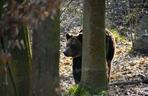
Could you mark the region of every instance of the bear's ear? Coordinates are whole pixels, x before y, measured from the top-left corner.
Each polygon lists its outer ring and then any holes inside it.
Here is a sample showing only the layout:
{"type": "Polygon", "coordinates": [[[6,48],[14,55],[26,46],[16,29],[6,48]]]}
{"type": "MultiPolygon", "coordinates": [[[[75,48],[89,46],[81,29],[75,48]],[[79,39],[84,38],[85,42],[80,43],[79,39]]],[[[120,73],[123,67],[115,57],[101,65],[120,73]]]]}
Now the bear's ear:
{"type": "Polygon", "coordinates": [[[72,37],[72,36],[67,33],[66,36],[66,38],[67,40],[72,37]]]}
{"type": "Polygon", "coordinates": [[[82,34],[79,34],[77,37],[78,40],[82,41],[82,37],[83,39],[82,34]]]}

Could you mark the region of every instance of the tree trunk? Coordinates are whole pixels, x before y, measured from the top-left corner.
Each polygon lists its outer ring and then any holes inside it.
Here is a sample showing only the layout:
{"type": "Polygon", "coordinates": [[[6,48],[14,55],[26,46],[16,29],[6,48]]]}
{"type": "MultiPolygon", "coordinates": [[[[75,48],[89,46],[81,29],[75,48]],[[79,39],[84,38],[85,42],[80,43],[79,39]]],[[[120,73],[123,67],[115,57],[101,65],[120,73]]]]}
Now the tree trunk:
{"type": "Polygon", "coordinates": [[[105,48],[105,23],[104,25],[105,17],[105,0],[84,0],[84,23],[83,21],[84,26],[83,41],[86,41],[84,42],[83,43],[83,47],[82,64],[82,72],[81,85],[85,86],[89,86],[94,87],[106,89],[107,87],[107,71],[106,73],[107,67],[106,63],[105,48]]]}
{"type": "MultiPolygon", "coordinates": [[[[31,58],[29,57],[30,53],[29,41],[27,37],[28,31],[26,28],[27,27],[23,27],[19,30],[19,34],[16,39],[17,43],[17,45],[21,45],[19,46],[21,47],[15,46],[15,48],[11,48],[8,43],[9,43],[9,40],[13,39],[9,37],[11,37],[10,34],[6,34],[5,36],[1,36],[0,41],[1,39],[1,46],[0,44],[1,49],[1,53],[3,50],[4,54],[6,54],[11,53],[12,57],[12,62],[8,62],[8,61],[4,63],[5,62],[0,62],[0,95],[3,96],[30,96],[29,93],[30,89],[29,74],[30,64],[31,58]]],[[[5,4],[4,1],[4,0],[1,1],[0,6],[0,13],[3,14],[3,6],[1,5],[5,4]],[[3,4],[2,2],[3,1],[3,4]]],[[[5,33],[7,33],[6,31],[5,33]]],[[[5,58],[6,60],[6,57],[5,58]]]]}
{"type": "MultiPolygon", "coordinates": [[[[16,87],[16,91],[18,96],[29,96],[31,95],[30,90],[31,90],[30,81],[31,64],[32,55],[31,57],[31,49],[30,45],[31,47],[30,41],[28,28],[26,26],[22,25],[21,26],[20,30],[19,28],[19,33],[17,39],[19,44],[20,45],[15,48],[11,50],[13,60],[12,63],[12,71],[14,75],[13,74],[15,80],[16,87]]],[[[16,1],[20,4],[24,2],[26,0],[14,0],[16,1]]]]}
{"type": "Polygon", "coordinates": [[[16,87],[17,95],[20,96],[30,96],[30,79],[31,59],[30,44],[29,35],[28,37],[28,32],[27,28],[23,26],[20,30],[19,34],[17,39],[21,47],[19,47],[21,48],[17,47],[11,50],[13,60],[12,61],[12,65],[10,67],[12,71],[13,78],[11,79],[15,79],[15,82],[13,82],[17,85],[15,85],[16,87]],[[21,46],[21,39],[22,41],[23,39],[24,45],[22,44],[21,46]]]}
{"type": "Polygon", "coordinates": [[[57,13],[56,13],[52,19],[51,16],[50,16],[44,19],[44,21],[40,22],[37,28],[33,32],[33,44],[32,48],[33,54],[33,60],[32,77],[32,86],[33,84],[32,95],[35,96],[58,96],[59,86],[59,49],[59,41],[60,31],[59,14],[59,10],[56,10],[57,13]]]}

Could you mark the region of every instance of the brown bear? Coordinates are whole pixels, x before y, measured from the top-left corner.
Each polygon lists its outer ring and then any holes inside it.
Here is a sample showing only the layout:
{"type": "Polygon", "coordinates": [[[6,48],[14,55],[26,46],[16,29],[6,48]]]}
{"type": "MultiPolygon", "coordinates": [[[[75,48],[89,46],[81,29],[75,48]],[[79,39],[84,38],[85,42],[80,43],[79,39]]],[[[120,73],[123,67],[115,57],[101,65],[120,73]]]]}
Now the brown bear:
{"type": "MultiPolygon", "coordinates": [[[[64,55],[68,57],[72,57],[73,59],[73,76],[76,83],[77,85],[80,81],[81,77],[81,73],[82,57],[82,34],[77,35],[79,36],[74,36],[67,34],[66,35],[66,40],[67,38],[66,47],[64,53],[64,55]]],[[[111,62],[113,58],[115,51],[115,43],[113,35],[112,35],[107,29],[105,35],[106,33],[106,58],[108,66],[108,79],[110,75],[111,66],[111,62]]],[[[82,33],[82,30],[81,31],[82,33]]]]}

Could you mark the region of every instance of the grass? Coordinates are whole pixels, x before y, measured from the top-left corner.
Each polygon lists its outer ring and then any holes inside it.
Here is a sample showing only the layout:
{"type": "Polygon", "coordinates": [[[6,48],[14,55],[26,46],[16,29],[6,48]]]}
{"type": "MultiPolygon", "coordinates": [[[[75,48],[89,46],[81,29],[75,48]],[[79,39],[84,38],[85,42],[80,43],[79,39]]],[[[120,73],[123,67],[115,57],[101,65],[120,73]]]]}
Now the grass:
{"type": "Polygon", "coordinates": [[[86,87],[80,87],[79,85],[75,85],[73,86],[69,89],[67,90],[65,95],[63,96],[107,96],[107,91],[97,89],[86,87]]]}
{"type": "Polygon", "coordinates": [[[116,29],[112,29],[110,30],[115,38],[116,42],[118,41],[125,42],[127,41],[125,36],[121,35],[120,36],[116,29]]]}

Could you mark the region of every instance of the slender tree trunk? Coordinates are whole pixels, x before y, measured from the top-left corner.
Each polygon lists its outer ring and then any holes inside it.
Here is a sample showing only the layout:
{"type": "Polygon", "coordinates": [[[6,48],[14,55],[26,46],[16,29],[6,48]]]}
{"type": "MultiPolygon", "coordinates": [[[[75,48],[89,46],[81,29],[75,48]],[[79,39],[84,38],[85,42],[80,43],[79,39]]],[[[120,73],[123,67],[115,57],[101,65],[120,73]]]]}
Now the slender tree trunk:
{"type": "Polygon", "coordinates": [[[11,66],[12,70],[11,68],[13,75],[12,73],[13,77],[12,79],[15,79],[14,83],[16,84],[15,87],[16,87],[16,91],[18,96],[30,96],[30,80],[31,58],[30,46],[30,42],[28,34],[28,31],[26,27],[22,27],[20,30],[19,34],[17,39],[20,45],[20,49],[19,47],[17,47],[11,50],[12,56],[13,58],[11,66]],[[21,43],[22,42],[24,43],[21,43]]]}
{"type": "Polygon", "coordinates": [[[33,35],[33,48],[32,46],[33,54],[33,60],[32,77],[32,87],[33,85],[32,94],[34,96],[57,96],[59,95],[58,91],[59,91],[59,54],[59,39],[60,33],[59,35],[60,30],[59,21],[59,10],[56,10],[57,13],[55,14],[53,18],[51,18],[51,16],[48,17],[38,25],[37,29],[34,30],[33,35]]]}
{"type": "MultiPolygon", "coordinates": [[[[16,85],[16,91],[18,96],[30,96],[31,92],[30,89],[31,91],[30,80],[31,64],[31,58],[32,60],[31,53],[30,40],[29,36],[29,32],[26,26],[22,25],[21,24],[21,28],[19,30],[19,34],[16,40],[17,40],[19,44],[18,45],[18,46],[11,50],[12,55],[13,59],[12,64],[12,70],[13,74],[15,74],[13,79],[15,79],[15,82],[14,82],[16,85]]],[[[24,2],[26,0],[14,0],[16,1],[20,4],[24,2]]]]}
{"type": "Polygon", "coordinates": [[[106,68],[107,68],[105,56],[105,30],[104,26],[105,16],[105,0],[84,0],[84,20],[83,25],[84,23],[83,44],[83,49],[82,66],[82,72],[81,85],[85,86],[89,86],[94,87],[106,89],[107,87],[107,75],[106,68]]]}

